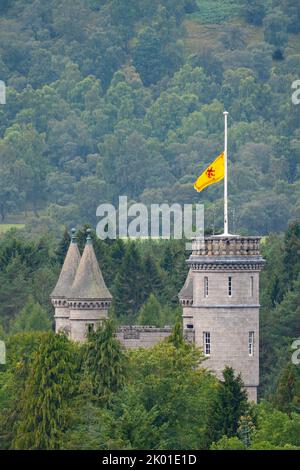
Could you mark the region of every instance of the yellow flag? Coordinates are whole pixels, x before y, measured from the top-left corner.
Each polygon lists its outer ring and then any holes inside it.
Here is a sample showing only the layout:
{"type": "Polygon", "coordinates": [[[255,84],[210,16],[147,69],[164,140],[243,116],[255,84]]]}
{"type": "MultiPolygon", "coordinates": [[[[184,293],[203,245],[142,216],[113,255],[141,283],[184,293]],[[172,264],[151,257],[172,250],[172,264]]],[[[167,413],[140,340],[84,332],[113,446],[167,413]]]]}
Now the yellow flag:
{"type": "Polygon", "coordinates": [[[218,182],[224,178],[224,152],[222,152],[206,169],[198,178],[194,184],[194,188],[199,192],[203,190],[206,187],[217,182],[218,182]]]}

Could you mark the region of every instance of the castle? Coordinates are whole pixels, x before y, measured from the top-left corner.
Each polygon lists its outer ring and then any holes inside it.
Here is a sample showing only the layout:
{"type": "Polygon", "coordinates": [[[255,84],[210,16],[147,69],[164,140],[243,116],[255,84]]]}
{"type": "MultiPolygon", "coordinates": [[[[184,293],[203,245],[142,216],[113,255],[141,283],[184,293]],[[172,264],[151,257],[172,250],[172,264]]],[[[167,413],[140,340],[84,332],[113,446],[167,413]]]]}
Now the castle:
{"type": "MultiPolygon", "coordinates": [[[[260,237],[243,237],[235,235],[206,236],[203,240],[195,239],[192,244],[192,253],[188,259],[189,271],[185,284],[179,294],[179,298],[183,311],[183,329],[185,338],[202,348],[207,360],[204,365],[221,379],[223,370],[226,365],[231,366],[237,372],[241,374],[250,400],[257,402],[257,388],[259,384],[259,273],[265,263],[259,252],[260,237]]],[[[55,308],[55,326],[56,332],[63,330],[75,341],[84,341],[89,330],[95,328],[98,323],[108,318],[108,310],[112,301],[112,297],[105,283],[95,255],[90,234],[88,233],[85,247],[81,258],[73,229],[71,242],[57,283],[51,295],[51,301],[55,308]]],[[[151,326],[122,326],[117,331],[117,337],[125,347],[150,347],[171,334],[171,327],[159,328],[151,326]]]]}

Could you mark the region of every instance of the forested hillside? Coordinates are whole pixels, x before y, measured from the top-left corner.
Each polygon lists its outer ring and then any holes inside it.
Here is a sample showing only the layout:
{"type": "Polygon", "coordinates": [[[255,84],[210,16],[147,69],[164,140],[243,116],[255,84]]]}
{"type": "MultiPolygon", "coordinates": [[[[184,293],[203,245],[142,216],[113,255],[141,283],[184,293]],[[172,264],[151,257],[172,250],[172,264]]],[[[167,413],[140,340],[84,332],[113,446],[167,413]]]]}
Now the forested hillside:
{"type": "Polygon", "coordinates": [[[63,2],[56,0],[2,0],[0,8],[0,79],[7,83],[7,105],[0,105],[0,218],[5,223],[26,223],[29,230],[36,233],[46,230],[59,234],[62,226],[88,223],[95,224],[97,206],[104,201],[117,203],[119,195],[127,195],[131,201],[150,203],[202,201],[206,204],[206,225],[222,225],[222,183],[197,196],[191,185],[202,169],[223,149],[223,129],[222,110],[229,110],[229,172],[230,216],[234,231],[264,234],[285,229],[289,221],[299,218],[300,106],[292,105],[292,82],[300,77],[300,5],[298,0],[241,1],[197,0],[67,0],[63,2]]]}
{"type": "Polygon", "coordinates": [[[0,347],[6,346],[6,361],[0,360],[0,449],[202,449],[300,449],[300,367],[292,361],[293,343],[300,335],[300,106],[292,103],[292,83],[300,78],[300,1],[294,0],[0,0],[0,80],[6,83],[6,104],[0,106],[0,347]],[[215,185],[198,195],[192,184],[201,171],[223,150],[223,109],[229,110],[229,186],[230,232],[263,236],[260,250],[267,263],[260,277],[260,373],[259,404],[248,403],[241,378],[225,367],[222,382],[206,369],[202,350],[183,340],[178,295],[187,274],[185,240],[100,240],[95,233],[97,205],[107,202],[117,205],[119,195],[127,195],[130,203],[205,203],[205,230],[218,230],[222,227],[223,183],[215,185]],[[81,344],[70,341],[64,334],[53,334],[54,318],[49,296],[55,285],[71,240],[67,229],[76,225],[79,250],[83,251],[87,227],[92,227],[93,246],[106,283],[114,297],[108,319],[81,344]],[[150,349],[124,350],[114,335],[116,327],[123,324],[172,325],[172,336],[150,349]]]}

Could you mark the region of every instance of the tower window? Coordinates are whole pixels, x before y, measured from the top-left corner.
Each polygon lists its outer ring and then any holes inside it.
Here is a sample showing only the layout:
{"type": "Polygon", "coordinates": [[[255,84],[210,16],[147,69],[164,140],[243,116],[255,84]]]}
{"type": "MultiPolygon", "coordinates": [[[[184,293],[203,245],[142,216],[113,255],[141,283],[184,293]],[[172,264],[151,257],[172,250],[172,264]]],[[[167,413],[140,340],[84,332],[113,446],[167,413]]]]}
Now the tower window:
{"type": "Polygon", "coordinates": [[[231,296],[232,294],[232,278],[230,275],[228,278],[228,295],[231,296]]]}
{"type": "Polygon", "coordinates": [[[208,297],[208,277],[204,277],[204,297],[208,297]]]}
{"type": "Polygon", "coordinates": [[[249,356],[253,356],[254,354],[254,331],[250,331],[249,333],[248,348],[248,352],[249,356]]]}
{"type": "Polygon", "coordinates": [[[87,325],[87,330],[88,334],[93,333],[95,329],[94,325],[95,327],[94,323],[90,323],[88,324],[87,325]]]}
{"type": "Polygon", "coordinates": [[[254,289],[254,279],[252,275],[251,278],[251,288],[250,286],[251,290],[251,297],[253,297],[254,289]]]}
{"type": "Polygon", "coordinates": [[[211,343],[210,332],[203,332],[203,350],[205,355],[208,356],[211,354],[211,343]]]}

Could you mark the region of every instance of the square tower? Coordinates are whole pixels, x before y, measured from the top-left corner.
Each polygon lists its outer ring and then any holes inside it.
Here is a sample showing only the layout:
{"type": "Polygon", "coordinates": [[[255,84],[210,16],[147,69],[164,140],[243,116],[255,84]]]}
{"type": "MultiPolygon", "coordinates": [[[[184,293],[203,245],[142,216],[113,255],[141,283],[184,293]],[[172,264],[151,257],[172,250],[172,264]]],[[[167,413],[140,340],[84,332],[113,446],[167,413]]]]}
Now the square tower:
{"type": "Polygon", "coordinates": [[[195,342],[196,346],[201,347],[207,358],[204,365],[222,379],[222,372],[226,365],[230,366],[241,375],[250,400],[257,402],[257,389],[259,382],[259,275],[264,263],[259,251],[260,237],[226,236],[206,236],[204,240],[194,239],[192,247],[192,253],[188,261],[190,268],[186,282],[179,295],[180,301],[183,308],[183,326],[185,331],[194,331],[195,342]]]}

